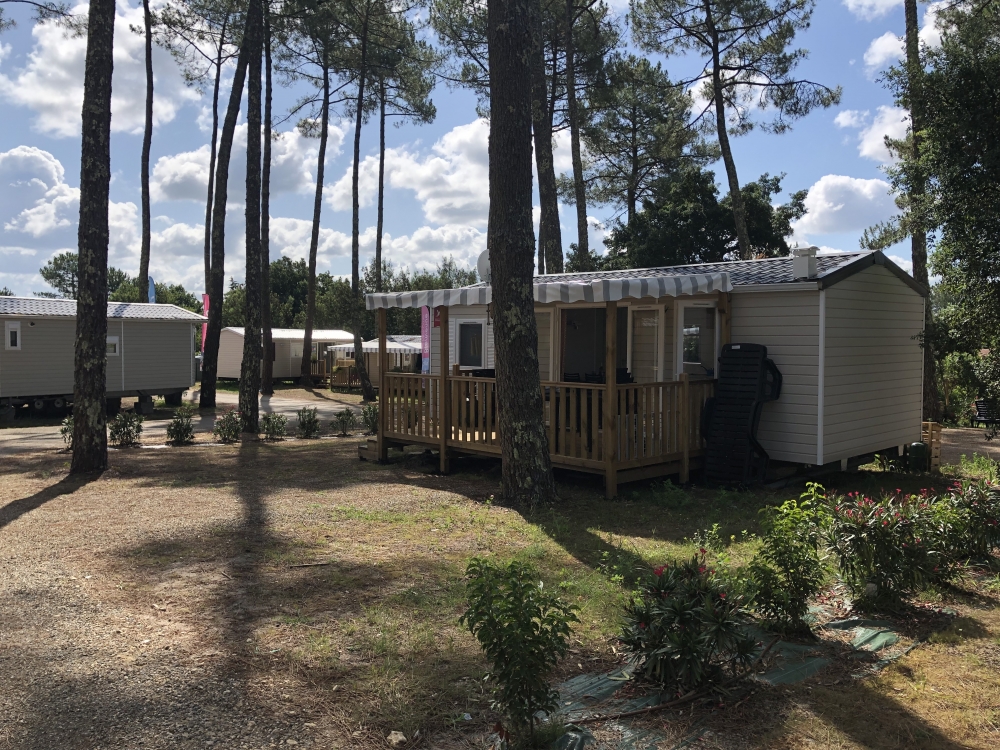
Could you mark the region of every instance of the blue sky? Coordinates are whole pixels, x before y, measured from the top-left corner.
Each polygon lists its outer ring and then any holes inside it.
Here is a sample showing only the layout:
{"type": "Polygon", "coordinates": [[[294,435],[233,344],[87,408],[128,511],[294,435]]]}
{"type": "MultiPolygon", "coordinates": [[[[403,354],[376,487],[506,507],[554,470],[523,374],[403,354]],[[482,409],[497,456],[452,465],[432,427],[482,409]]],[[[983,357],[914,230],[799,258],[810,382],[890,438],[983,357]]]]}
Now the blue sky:
{"type": "MultiPolygon", "coordinates": [[[[811,55],[800,67],[801,76],[844,88],[841,106],[812,113],[783,136],[757,132],[732,140],[741,184],[764,174],[787,174],[782,186],[788,191],[809,189],[808,213],[796,226],[795,240],[830,249],[853,250],[864,227],[893,215],[895,209],[881,167],[887,160],[882,136],[905,133],[905,114],[895,108],[878,75],[902,54],[903,0],[827,0],[818,5],[809,28],[797,40],[811,55]]],[[[79,176],[79,126],[85,40],[69,38],[51,24],[35,25],[27,8],[8,5],[4,7],[19,25],[0,36],[0,111],[5,122],[0,134],[0,284],[22,295],[47,289],[36,272],[54,253],[75,249],[79,176]]],[[[433,93],[439,116],[433,124],[389,128],[384,253],[390,261],[413,268],[433,266],[447,254],[471,265],[486,244],[488,124],[476,118],[474,96],[441,85],[433,93]]],[[[209,129],[209,99],[185,85],[173,60],[161,49],[154,53],[156,92],[152,153],[153,237],[151,272],[158,281],[179,282],[199,293],[203,286],[202,254],[209,129]]],[[[128,30],[141,22],[141,5],[133,0],[119,0],[116,34],[112,150],[111,263],[135,274],[139,249],[139,174],[144,86],[141,38],[128,30]]],[[[317,142],[299,135],[288,122],[274,148],[271,256],[305,257],[308,249],[317,142]]],[[[319,267],[335,274],[350,273],[350,209],[351,125],[334,117],[327,161],[319,267]]],[[[239,130],[230,181],[230,209],[227,221],[227,277],[243,278],[243,127],[239,130]]],[[[362,132],[362,263],[373,253],[375,232],[374,199],[378,136],[374,121],[362,132]]],[[[602,224],[613,214],[608,207],[592,206],[592,240],[601,251],[602,224]]],[[[276,113],[281,114],[304,91],[294,88],[276,91],[276,113]]],[[[575,213],[562,205],[564,242],[575,240],[575,213]]],[[[557,169],[570,169],[568,141],[560,135],[556,152],[557,169]]],[[[936,44],[931,12],[922,11],[924,43],[936,44]]],[[[667,70],[681,76],[692,61],[665,60],[667,70]]],[[[889,252],[909,269],[908,249],[901,246],[889,252]]],[[[716,165],[717,183],[725,183],[721,165],[716,165]]],[[[611,5],[624,11],[622,0],[611,5]]]]}

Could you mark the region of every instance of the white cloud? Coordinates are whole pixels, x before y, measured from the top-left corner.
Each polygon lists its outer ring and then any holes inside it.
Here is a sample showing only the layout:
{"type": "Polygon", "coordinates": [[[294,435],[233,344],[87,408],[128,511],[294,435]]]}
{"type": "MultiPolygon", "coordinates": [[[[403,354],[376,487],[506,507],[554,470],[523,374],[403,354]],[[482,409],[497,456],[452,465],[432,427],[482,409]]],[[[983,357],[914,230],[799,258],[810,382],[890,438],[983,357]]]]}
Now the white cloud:
{"type": "Polygon", "coordinates": [[[826,175],[812,185],[805,200],[806,215],[794,223],[793,227],[797,238],[805,239],[814,234],[833,234],[860,231],[892,216],[895,211],[895,204],[889,193],[889,184],[882,180],[857,178],[841,175],[826,175]]]}
{"type": "Polygon", "coordinates": [[[882,36],[878,37],[871,42],[863,57],[867,73],[871,75],[883,70],[903,57],[904,51],[903,39],[892,32],[885,32],[882,36]]]}
{"type": "Polygon", "coordinates": [[[858,140],[858,151],[860,156],[885,164],[894,160],[885,144],[885,137],[900,141],[906,137],[908,126],[908,114],[905,109],[883,105],[877,108],[874,118],[870,118],[869,111],[847,110],[841,111],[834,120],[835,125],[842,128],[859,129],[858,140]]]}
{"type": "MultiPolygon", "coordinates": [[[[308,259],[311,237],[312,221],[303,219],[280,217],[272,217],[270,224],[270,246],[272,251],[296,259],[308,259]]],[[[351,235],[327,228],[321,225],[317,253],[322,260],[322,266],[329,266],[331,258],[351,255],[351,235]]],[[[368,227],[359,237],[359,242],[362,249],[374,248],[375,227],[368,227]]]]}
{"type": "Polygon", "coordinates": [[[895,8],[903,3],[903,0],[843,0],[843,3],[853,15],[864,20],[871,20],[885,15],[895,8]]]}
{"type": "MultiPolygon", "coordinates": [[[[35,41],[24,68],[0,76],[0,95],[12,103],[35,111],[34,127],[39,131],[59,137],[74,137],[80,132],[86,38],[69,36],[55,21],[35,24],[32,33],[35,41]]],[[[130,25],[142,26],[142,6],[131,8],[122,2],[117,9],[114,44],[114,68],[111,127],[114,132],[141,133],[144,123],[145,62],[143,37],[131,32],[130,25]]],[[[154,46],[154,124],[159,125],[172,121],[181,107],[200,98],[197,92],[186,86],[176,64],[166,50],[154,46]]],[[[76,14],[86,15],[88,5],[80,4],[73,9],[76,14]]]]}
{"type": "MultiPolygon", "coordinates": [[[[413,191],[428,221],[435,224],[465,224],[485,228],[488,214],[488,122],[480,119],[468,124],[457,126],[442,136],[431,148],[428,155],[403,148],[386,150],[386,182],[389,187],[413,191]]],[[[359,166],[359,200],[362,205],[370,205],[376,193],[377,181],[377,156],[367,156],[359,166]]],[[[343,176],[332,186],[327,196],[327,202],[337,210],[350,210],[352,169],[349,164],[343,176]]]]}
{"type": "Polygon", "coordinates": [[[867,120],[869,114],[868,110],[861,111],[857,110],[843,110],[837,114],[834,120],[836,126],[842,128],[859,128],[863,127],[867,120]]]}
{"type": "Polygon", "coordinates": [[[883,106],[879,106],[872,123],[861,131],[859,138],[859,155],[883,163],[891,162],[892,157],[885,143],[886,135],[892,139],[901,139],[905,138],[908,126],[908,113],[902,108],[883,106]]]}
{"type": "Polygon", "coordinates": [[[450,224],[438,227],[423,226],[410,234],[394,238],[386,235],[383,241],[383,254],[386,259],[411,268],[431,270],[436,267],[445,256],[451,256],[461,265],[474,266],[479,255],[486,247],[486,233],[474,227],[466,225],[450,224]]]}
{"type": "MultiPolygon", "coordinates": [[[[152,169],[150,190],[153,201],[192,200],[203,204],[207,196],[207,186],[210,157],[210,145],[206,144],[193,151],[183,152],[159,158],[152,169]]],[[[272,143],[271,194],[290,193],[310,193],[314,189],[316,164],[318,156],[318,141],[301,135],[297,130],[285,131],[272,143]]],[[[247,125],[238,125],[235,133],[229,173],[230,198],[242,196],[245,181],[247,125]]],[[[343,141],[345,129],[336,125],[330,125],[326,163],[339,154],[343,141]]]]}

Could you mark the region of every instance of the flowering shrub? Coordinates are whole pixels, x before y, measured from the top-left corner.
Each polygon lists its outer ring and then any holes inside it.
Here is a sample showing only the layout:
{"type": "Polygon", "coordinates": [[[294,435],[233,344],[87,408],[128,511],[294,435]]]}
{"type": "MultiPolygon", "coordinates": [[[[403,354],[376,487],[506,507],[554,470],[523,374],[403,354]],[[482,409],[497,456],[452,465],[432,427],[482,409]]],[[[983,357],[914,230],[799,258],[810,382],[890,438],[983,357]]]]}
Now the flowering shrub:
{"type": "Polygon", "coordinates": [[[346,408],[335,414],[332,426],[339,431],[342,436],[347,436],[352,429],[354,429],[357,423],[357,418],[354,412],[350,408],[346,408]]]}
{"type": "Polygon", "coordinates": [[[952,529],[953,539],[951,553],[957,557],[966,557],[987,558],[994,548],[1000,547],[1000,487],[986,479],[956,481],[943,497],[960,519],[958,528],[952,529]]]}
{"type": "Polygon", "coordinates": [[[905,495],[898,489],[895,494],[876,499],[853,493],[834,507],[830,529],[830,546],[837,558],[842,577],[856,595],[871,597],[885,593],[897,595],[915,590],[935,580],[947,578],[950,570],[949,558],[944,549],[951,544],[947,540],[951,532],[941,530],[952,522],[945,519],[949,508],[930,496],[905,495]]]}
{"type": "Polygon", "coordinates": [[[367,434],[377,435],[379,423],[379,406],[377,402],[374,402],[363,405],[362,409],[361,420],[367,434]]]}
{"type": "Polygon", "coordinates": [[[63,420],[60,430],[60,434],[68,450],[73,448],[74,420],[72,413],[63,420]]]}
{"type": "Polygon", "coordinates": [[[234,443],[240,440],[242,429],[242,419],[241,414],[238,410],[230,408],[224,411],[222,415],[217,418],[213,429],[213,433],[218,440],[223,443],[234,443]]]}
{"type": "Polygon", "coordinates": [[[727,590],[706,563],[706,549],[688,561],[660,566],[653,571],[653,577],[641,585],[635,597],[626,607],[621,642],[637,661],[637,672],[679,695],[721,682],[750,665],[757,644],[742,628],[745,601],[742,594],[727,590]]]}

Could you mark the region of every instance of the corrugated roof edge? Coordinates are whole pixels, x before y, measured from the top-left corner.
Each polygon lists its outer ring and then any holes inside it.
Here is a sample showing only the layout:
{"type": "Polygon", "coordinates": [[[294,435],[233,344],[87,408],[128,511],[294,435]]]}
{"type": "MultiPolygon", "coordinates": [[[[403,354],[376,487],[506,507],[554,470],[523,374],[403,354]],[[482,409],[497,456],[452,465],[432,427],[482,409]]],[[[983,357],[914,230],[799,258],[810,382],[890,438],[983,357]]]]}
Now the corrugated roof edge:
{"type": "MultiPolygon", "coordinates": [[[[157,321],[185,321],[190,322],[199,321],[206,322],[208,318],[176,305],[164,303],[157,303],[150,305],[139,303],[108,302],[109,312],[108,319],[119,319],[157,321]],[[141,316],[132,316],[112,315],[110,308],[114,306],[138,306],[142,305],[147,309],[152,307],[163,308],[170,308],[182,314],[167,317],[141,316]]],[[[0,315],[11,317],[62,318],[76,318],[75,307],[76,299],[27,297],[14,297],[1,298],[5,300],[12,300],[60,304],[64,302],[64,306],[72,305],[74,309],[73,313],[20,311],[16,312],[0,312],[0,315]]]]}
{"type": "Polygon", "coordinates": [[[875,251],[849,260],[833,269],[817,277],[817,281],[820,289],[828,288],[840,282],[873,265],[883,266],[923,297],[929,296],[929,290],[917,281],[908,273],[897,265],[880,251],[875,251]]]}

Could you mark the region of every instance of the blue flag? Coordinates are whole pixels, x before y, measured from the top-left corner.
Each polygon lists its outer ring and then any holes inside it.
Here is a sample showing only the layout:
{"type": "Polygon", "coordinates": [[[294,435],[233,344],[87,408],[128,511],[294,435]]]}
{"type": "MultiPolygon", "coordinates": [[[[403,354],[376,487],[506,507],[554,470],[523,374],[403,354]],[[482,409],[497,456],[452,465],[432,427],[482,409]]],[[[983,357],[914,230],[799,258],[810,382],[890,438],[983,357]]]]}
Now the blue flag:
{"type": "Polygon", "coordinates": [[[148,291],[148,302],[152,304],[156,303],[156,299],[155,284],[153,278],[149,276],[148,284],[149,282],[148,291]]]}

